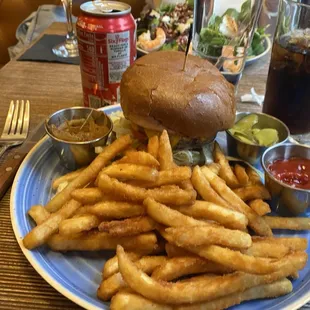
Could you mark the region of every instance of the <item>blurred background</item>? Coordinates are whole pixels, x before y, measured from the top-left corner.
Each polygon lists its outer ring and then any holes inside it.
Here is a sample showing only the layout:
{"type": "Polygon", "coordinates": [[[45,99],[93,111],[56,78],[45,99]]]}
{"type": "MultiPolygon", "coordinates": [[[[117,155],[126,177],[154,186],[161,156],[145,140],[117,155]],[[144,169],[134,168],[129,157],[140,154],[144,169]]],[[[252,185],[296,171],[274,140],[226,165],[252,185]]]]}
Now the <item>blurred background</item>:
{"type": "MultiPolygon", "coordinates": [[[[0,0],[0,68],[10,60],[8,49],[8,47],[15,45],[17,43],[16,32],[18,26],[32,13],[38,10],[39,7],[43,5],[57,5],[61,7],[61,0],[0,0]]],[[[264,9],[259,20],[261,25],[269,24],[274,25],[276,17],[272,14],[268,14],[268,11],[273,12],[277,10],[278,0],[265,0],[264,9]]],[[[156,6],[160,5],[161,0],[122,0],[132,6],[132,12],[134,17],[137,18],[142,10],[146,3],[156,6]]],[[[77,16],[79,13],[79,7],[83,2],[87,2],[89,0],[73,0],[73,15],[77,16]]],[[[218,2],[230,2],[234,0],[214,0],[218,2]]],[[[183,0],[163,0],[170,2],[179,2],[183,0]]],[[[274,28],[272,26],[268,29],[271,34],[274,30],[274,28]]],[[[203,2],[208,0],[199,0],[203,2]]]]}

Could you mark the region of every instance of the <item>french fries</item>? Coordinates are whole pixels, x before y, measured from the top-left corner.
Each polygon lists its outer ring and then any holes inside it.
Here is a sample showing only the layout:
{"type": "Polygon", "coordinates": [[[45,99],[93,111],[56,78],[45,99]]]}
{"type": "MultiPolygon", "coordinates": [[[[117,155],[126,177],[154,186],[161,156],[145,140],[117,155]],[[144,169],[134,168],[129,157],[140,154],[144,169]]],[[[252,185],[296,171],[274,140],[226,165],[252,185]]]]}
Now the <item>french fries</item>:
{"type": "Polygon", "coordinates": [[[231,167],[217,144],[214,150],[215,164],[193,168],[178,166],[174,163],[168,134],[164,131],[160,137],[155,136],[149,139],[147,152],[139,151],[132,147],[130,137],[120,138],[106,148],[89,166],[55,179],[53,187],[59,189],[59,184],[69,184],[45,206],[33,206],[28,212],[37,225],[23,240],[25,248],[32,249],[44,244],[54,251],[86,251],[117,250],[117,255],[108,260],[103,266],[101,283],[97,292],[98,298],[106,301],[111,300],[111,309],[175,310],[179,309],[221,309],[235,305],[245,300],[274,297],[292,292],[292,285],[286,278],[295,279],[307,261],[307,238],[272,237],[271,228],[278,228],[299,230],[310,229],[310,220],[303,218],[284,218],[265,216],[271,209],[264,199],[269,199],[269,194],[255,171],[237,164],[231,167]],[[253,229],[257,236],[248,234],[248,226],[253,229]],[[116,155],[118,160],[112,161],[116,155]]]}
{"type": "Polygon", "coordinates": [[[249,225],[258,235],[265,236],[271,236],[272,232],[270,228],[267,224],[264,219],[260,217],[247,205],[223,182],[221,180],[218,176],[214,174],[205,166],[202,171],[204,175],[208,180],[212,186],[228,203],[229,200],[230,205],[234,206],[237,211],[244,213],[247,217],[249,221],[249,225]]]}
{"type": "Polygon", "coordinates": [[[52,187],[53,190],[57,190],[60,184],[65,182],[69,182],[68,183],[75,179],[76,177],[80,175],[80,173],[86,168],[80,168],[80,169],[68,173],[53,180],[52,187]]]}
{"type": "Polygon", "coordinates": [[[202,219],[211,220],[217,222],[225,227],[233,229],[237,229],[245,231],[248,224],[248,220],[246,216],[242,213],[232,210],[223,207],[207,201],[196,200],[194,204],[189,206],[185,206],[175,207],[178,211],[186,215],[193,217],[197,219],[202,219]]]}
{"type": "Polygon", "coordinates": [[[286,266],[291,264],[291,261],[288,259],[289,255],[285,256],[282,258],[276,261],[272,259],[250,256],[237,251],[215,245],[206,246],[197,248],[187,248],[187,249],[200,256],[223,265],[231,268],[235,270],[242,271],[254,274],[269,274],[286,268],[286,266]]]}
{"type": "MultiPolygon", "coordinates": [[[[97,294],[98,297],[103,300],[106,301],[110,300],[117,292],[123,288],[127,287],[127,285],[119,271],[108,278],[102,281],[98,289],[97,294]]],[[[135,262],[135,266],[147,274],[151,274],[155,268],[165,263],[167,258],[164,256],[144,256],[135,262]]]]}
{"type": "Polygon", "coordinates": [[[67,219],[62,221],[59,226],[59,233],[62,235],[66,235],[77,234],[81,232],[88,231],[99,226],[100,220],[94,215],[84,215],[79,217],[67,219]]]}
{"type": "Polygon", "coordinates": [[[81,205],[80,203],[76,201],[71,199],[60,209],[56,212],[52,214],[42,223],[38,225],[33,229],[24,237],[23,242],[24,246],[28,249],[33,249],[45,243],[48,239],[51,236],[57,232],[60,224],[62,221],[70,217],[81,205]]]}
{"type": "Polygon", "coordinates": [[[151,231],[155,229],[156,227],[156,223],[154,220],[147,216],[141,216],[139,217],[134,217],[130,218],[120,221],[113,221],[103,222],[98,226],[99,231],[104,231],[108,232],[111,236],[116,236],[116,237],[136,235],[142,233],[151,231]]]}
{"type": "Polygon", "coordinates": [[[107,250],[116,249],[117,245],[121,244],[127,249],[131,251],[141,252],[153,250],[156,244],[157,240],[155,233],[149,233],[143,234],[127,237],[111,237],[108,233],[104,232],[94,231],[86,232],[81,234],[71,235],[65,235],[55,234],[50,237],[47,242],[50,248],[54,251],[92,251],[107,250]]]}
{"type": "Polygon", "coordinates": [[[270,227],[272,229],[278,229],[299,230],[309,230],[310,228],[310,220],[309,218],[305,218],[297,217],[299,218],[292,217],[294,218],[284,217],[268,216],[264,216],[264,218],[267,223],[270,227]]]}
{"type": "Polygon", "coordinates": [[[288,254],[290,252],[290,248],[280,243],[278,244],[274,243],[274,244],[267,242],[253,242],[253,244],[248,249],[244,250],[242,250],[242,253],[248,255],[257,257],[274,258],[281,258],[288,254]]]}
{"type": "Polygon", "coordinates": [[[126,149],[131,143],[131,139],[129,135],[121,137],[105,148],[95,159],[91,164],[80,173],[78,177],[71,181],[67,187],[62,191],[54,196],[48,203],[46,206],[47,211],[54,212],[61,208],[65,203],[71,199],[71,194],[73,190],[84,187],[89,183],[95,180],[98,174],[103,167],[119,153],[126,149]]]}
{"type": "Polygon", "coordinates": [[[111,165],[103,169],[103,173],[113,178],[121,179],[122,180],[138,180],[143,181],[154,182],[157,180],[158,176],[158,171],[154,168],[146,166],[138,165],[134,164],[120,163],[119,164],[111,165]]]}
{"type": "Polygon", "coordinates": [[[192,183],[191,180],[186,180],[182,182],[178,185],[183,189],[189,191],[194,191],[194,188],[192,183]]]}
{"type": "Polygon", "coordinates": [[[244,201],[252,200],[257,199],[267,200],[271,199],[270,193],[268,191],[263,185],[249,185],[249,186],[238,188],[232,191],[241,199],[244,201]]]}
{"type": "Polygon", "coordinates": [[[158,159],[160,164],[160,170],[168,170],[173,168],[174,166],[172,151],[170,143],[168,134],[166,130],[164,130],[161,135],[159,141],[158,159]]]}
{"type": "Polygon", "coordinates": [[[188,167],[175,167],[168,170],[160,171],[159,174],[157,181],[151,186],[154,187],[159,187],[165,185],[179,184],[183,181],[189,180],[191,177],[191,169],[188,167]]]}
{"type": "MultiPolygon", "coordinates": [[[[144,182],[138,181],[130,182],[129,184],[146,188],[150,188],[159,187],[166,185],[168,185],[179,184],[181,188],[184,183],[183,181],[188,181],[191,177],[191,169],[188,167],[175,167],[169,170],[159,171],[158,177],[155,182],[144,182]]],[[[189,190],[193,190],[192,186],[191,188],[184,188],[182,189],[189,190]]]]}
{"type": "Polygon", "coordinates": [[[286,265],[278,271],[267,275],[256,275],[245,273],[238,273],[228,274],[223,276],[213,277],[210,282],[210,278],[194,282],[180,282],[167,284],[167,283],[156,281],[140,270],[132,263],[121,246],[117,246],[117,252],[119,263],[119,269],[124,279],[131,289],[149,299],[159,303],[177,305],[188,303],[208,301],[217,298],[263,284],[271,283],[288,276],[297,270],[301,269],[305,266],[307,259],[307,254],[300,252],[296,252],[287,256],[287,260],[292,263],[286,265]]]}
{"type": "MultiPolygon", "coordinates": [[[[206,284],[205,280],[211,280],[216,277],[218,276],[218,274],[210,273],[204,273],[206,274],[196,275],[188,278],[178,280],[178,282],[189,282],[191,283],[200,281],[204,281],[206,284]]],[[[229,273],[228,271],[227,273],[229,273]]]]}
{"type": "Polygon", "coordinates": [[[191,180],[194,187],[201,197],[205,200],[224,207],[229,209],[233,209],[229,204],[228,202],[227,202],[217,194],[215,190],[210,186],[210,184],[203,174],[199,166],[195,166],[197,167],[194,167],[191,180]]]}
{"type": "Polygon", "coordinates": [[[234,171],[238,181],[241,186],[246,186],[249,182],[249,178],[244,167],[238,164],[237,163],[234,167],[234,171]]]}
{"type": "Polygon", "coordinates": [[[249,201],[248,204],[259,216],[263,216],[271,212],[270,206],[265,202],[261,199],[254,199],[256,200],[249,201]]]}
{"type": "Polygon", "coordinates": [[[78,201],[82,204],[84,205],[89,204],[94,204],[104,199],[105,196],[102,191],[98,188],[80,188],[82,189],[77,189],[72,191],[71,196],[74,199],[78,201]]]}
{"type": "Polygon", "coordinates": [[[114,296],[111,303],[111,310],[120,310],[118,309],[127,310],[131,309],[140,310],[206,310],[204,309],[213,310],[224,309],[239,304],[244,301],[256,299],[272,298],[284,295],[290,293],[293,288],[291,282],[286,279],[282,279],[273,283],[260,285],[249,289],[243,292],[231,294],[217,299],[206,302],[191,304],[176,306],[173,307],[168,305],[156,303],[147,299],[144,297],[128,290],[123,290],[114,296]]]}
{"type": "Polygon", "coordinates": [[[216,163],[212,163],[206,166],[211,170],[211,171],[217,175],[219,175],[219,173],[221,168],[220,164],[216,163]]]}
{"type": "Polygon", "coordinates": [[[150,300],[140,295],[135,293],[131,290],[122,290],[119,292],[112,298],[110,308],[112,310],[133,310],[131,309],[140,310],[173,310],[172,306],[157,303],[150,300]]]}
{"type": "Polygon", "coordinates": [[[158,280],[171,281],[185,276],[203,273],[208,273],[221,274],[230,272],[231,270],[219,264],[203,259],[199,257],[183,256],[185,257],[177,257],[171,258],[167,260],[160,265],[153,271],[152,276],[153,279],[158,280]]]}
{"type": "Polygon", "coordinates": [[[158,161],[153,155],[143,151],[129,151],[125,153],[127,154],[126,155],[116,162],[114,164],[124,163],[131,164],[135,164],[144,166],[155,167],[159,167],[159,163],[158,161]]]}
{"type": "Polygon", "coordinates": [[[255,170],[249,167],[247,167],[246,170],[246,172],[249,178],[249,183],[253,185],[260,185],[262,184],[260,176],[259,176],[255,170]]]}
{"type": "MultiPolygon", "coordinates": [[[[103,268],[102,273],[102,278],[105,279],[109,278],[111,276],[119,271],[119,268],[117,255],[115,255],[115,256],[106,261],[103,268]]],[[[133,252],[128,252],[127,254],[128,256],[133,262],[141,258],[142,254],[137,253],[133,252]]]]}
{"type": "Polygon", "coordinates": [[[157,135],[155,135],[150,138],[149,139],[148,143],[147,148],[148,153],[152,155],[156,160],[158,156],[159,146],[159,140],[157,135]]]}
{"type": "Polygon", "coordinates": [[[236,230],[232,230],[221,227],[211,227],[206,225],[202,226],[180,227],[172,227],[165,229],[166,233],[170,234],[174,241],[177,246],[186,248],[191,246],[196,247],[203,245],[208,245],[212,244],[219,245],[232,248],[241,248],[239,249],[249,248],[252,244],[252,240],[250,235],[244,232],[236,230]]]}
{"type": "Polygon", "coordinates": [[[186,204],[192,204],[195,200],[196,196],[194,191],[187,191],[183,190],[177,186],[169,185],[171,186],[164,186],[160,188],[150,189],[146,189],[121,182],[115,179],[111,178],[104,173],[100,173],[98,185],[101,190],[109,194],[116,195],[118,194],[122,199],[130,201],[141,202],[148,197],[152,197],[158,201],[163,203],[179,205],[186,204]]]}
{"type": "Polygon", "coordinates": [[[176,308],[176,310],[202,310],[206,309],[211,310],[225,309],[235,305],[239,304],[244,301],[256,299],[261,299],[278,297],[284,295],[288,294],[292,291],[293,287],[291,282],[287,279],[282,279],[270,284],[265,284],[254,287],[239,293],[230,294],[221,298],[210,301],[191,305],[187,305],[181,306],[176,308]]]}
{"type": "Polygon", "coordinates": [[[194,219],[194,218],[187,216],[181,213],[155,201],[155,200],[151,198],[144,199],[144,204],[146,208],[147,214],[151,217],[157,222],[164,225],[176,227],[181,226],[191,226],[204,225],[208,225],[208,223],[194,219]]]}
{"type": "Polygon", "coordinates": [[[42,224],[50,215],[50,213],[41,205],[35,205],[31,207],[31,208],[28,212],[29,216],[34,220],[37,225],[42,224]]]}
{"type": "Polygon", "coordinates": [[[176,257],[191,256],[195,256],[194,254],[186,250],[171,243],[167,242],[165,245],[165,250],[169,258],[176,257]]]}
{"type": "Polygon", "coordinates": [[[306,238],[288,237],[276,237],[278,238],[270,237],[263,237],[253,236],[252,239],[253,243],[268,243],[272,245],[281,244],[287,247],[292,251],[305,251],[307,248],[307,240],[306,238]]]}
{"type": "Polygon", "coordinates": [[[220,168],[219,175],[227,184],[230,188],[235,188],[239,186],[239,183],[230,166],[228,161],[225,156],[222,152],[217,142],[216,143],[215,141],[213,154],[215,162],[220,164],[220,168]]]}
{"type": "Polygon", "coordinates": [[[91,214],[95,215],[102,219],[121,219],[139,216],[145,214],[145,210],[143,206],[139,204],[129,202],[119,201],[104,201],[98,203],[94,205],[87,205],[80,208],[75,214],[79,213],[80,215],[91,214]]]}

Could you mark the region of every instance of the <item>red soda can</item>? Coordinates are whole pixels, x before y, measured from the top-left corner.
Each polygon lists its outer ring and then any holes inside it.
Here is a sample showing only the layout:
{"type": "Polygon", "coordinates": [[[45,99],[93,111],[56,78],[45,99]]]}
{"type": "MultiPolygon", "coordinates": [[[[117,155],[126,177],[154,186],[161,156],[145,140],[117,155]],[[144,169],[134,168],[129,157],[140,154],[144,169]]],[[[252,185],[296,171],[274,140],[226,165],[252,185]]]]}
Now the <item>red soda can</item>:
{"type": "Polygon", "coordinates": [[[119,90],[121,78],[123,73],[136,59],[136,24],[131,12],[131,7],[125,3],[114,1],[103,1],[97,0],[84,3],[80,8],[82,12],[77,21],[76,27],[80,59],[80,67],[83,91],[84,105],[97,108],[119,102],[119,90]]]}

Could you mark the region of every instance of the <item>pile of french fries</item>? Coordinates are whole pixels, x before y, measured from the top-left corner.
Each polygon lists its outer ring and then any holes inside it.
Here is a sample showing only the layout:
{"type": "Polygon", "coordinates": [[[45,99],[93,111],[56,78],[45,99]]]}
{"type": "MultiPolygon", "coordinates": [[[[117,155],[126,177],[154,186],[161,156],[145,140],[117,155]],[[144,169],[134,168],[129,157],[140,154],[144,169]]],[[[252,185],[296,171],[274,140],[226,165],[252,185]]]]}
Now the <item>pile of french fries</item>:
{"type": "Polygon", "coordinates": [[[214,164],[192,168],[175,165],[167,132],[163,131],[160,137],[155,136],[149,139],[146,151],[139,151],[131,148],[130,136],[123,136],[105,148],[89,166],[58,178],[53,183],[54,190],[61,189],[45,206],[38,205],[30,207],[29,214],[37,225],[23,239],[24,246],[31,250],[46,243],[53,251],[90,251],[116,249],[116,255],[104,264],[101,283],[97,293],[98,297],[105,301],[111,300],[111,309],[159,310],[182,309],[224,309],[247,300],[275,297],[290,293],[292,289],[291,279],[298,278],[298,271],[305,267],[307,260],[307,242],[305,238],[273,237],[272,228],[301,230],[310,228],[310,220],[306,218],[283,218],[266,215],[272,211],[266,201],[271,198],[254,169],[237,164],[231,167],[217,143],[214,149],[214,164]]]}

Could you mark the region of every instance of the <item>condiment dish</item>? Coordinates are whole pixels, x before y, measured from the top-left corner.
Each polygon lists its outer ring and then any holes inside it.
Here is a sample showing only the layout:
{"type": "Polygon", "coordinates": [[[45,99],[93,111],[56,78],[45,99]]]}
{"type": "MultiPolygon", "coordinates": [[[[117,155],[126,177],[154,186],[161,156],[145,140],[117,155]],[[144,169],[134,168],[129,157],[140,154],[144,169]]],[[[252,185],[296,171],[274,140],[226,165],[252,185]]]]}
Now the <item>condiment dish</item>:
{"type": "MultiPolygon", "coordinates": [[[[253,144],[247,143],[241,140],[237,137],[233,135],[228,130],[226,131],[228,151],[229,155],[234,157],[238,157],[260,168],[260,160],[262,155],[269,147],[253,144]]],[[[255,126],[260,129],[269,128],[277,130],[279,139],[277,143],[282,143],[287,141],[289,137],[290,133],[288,128],[283,122],[276,118],[267,114],[262,113],[242,112],[237,112],[235,122],[235,124],[244,117],[255,113],[258,117],[258,122],[255,126]]]]}
{"type": "Polygon", "coordinates": [[[86,165],[90,163],[96,157],[95,147],[106,145],[108,137],[113,127],[113,123],[109,117],[104,112],[88,107],[73,107],[60,110],[54,113],[47,118],[45,122],[45,127],[47,134],[51,137],[54,148],[60,158],[62,164],[69,169],[73,170],[86,165]],[[95,124],[108,127],[105,134],[95,139],[84,141],[72,141],[64,140],[58,137],[56,137],[52,130],[52,125],[58,127],[67,121],[85,119],[91,116],[95,123],[95,124]]]}
{"type": "Polygon", "coordinates": [[[291,143],[284,143],[273,146],[267,149],[262,156],[261,162],[265,175],[265,184],[269,191],[272,197],[272,206],[276,212],[282,215],[297,215],[306,212],[310,204],[310,189],[302,189],[285,183],[275,178],[268,167],[276,160],[290,159],[294,157],[303,158],[310,160],[310,147],[291,143]]]}

